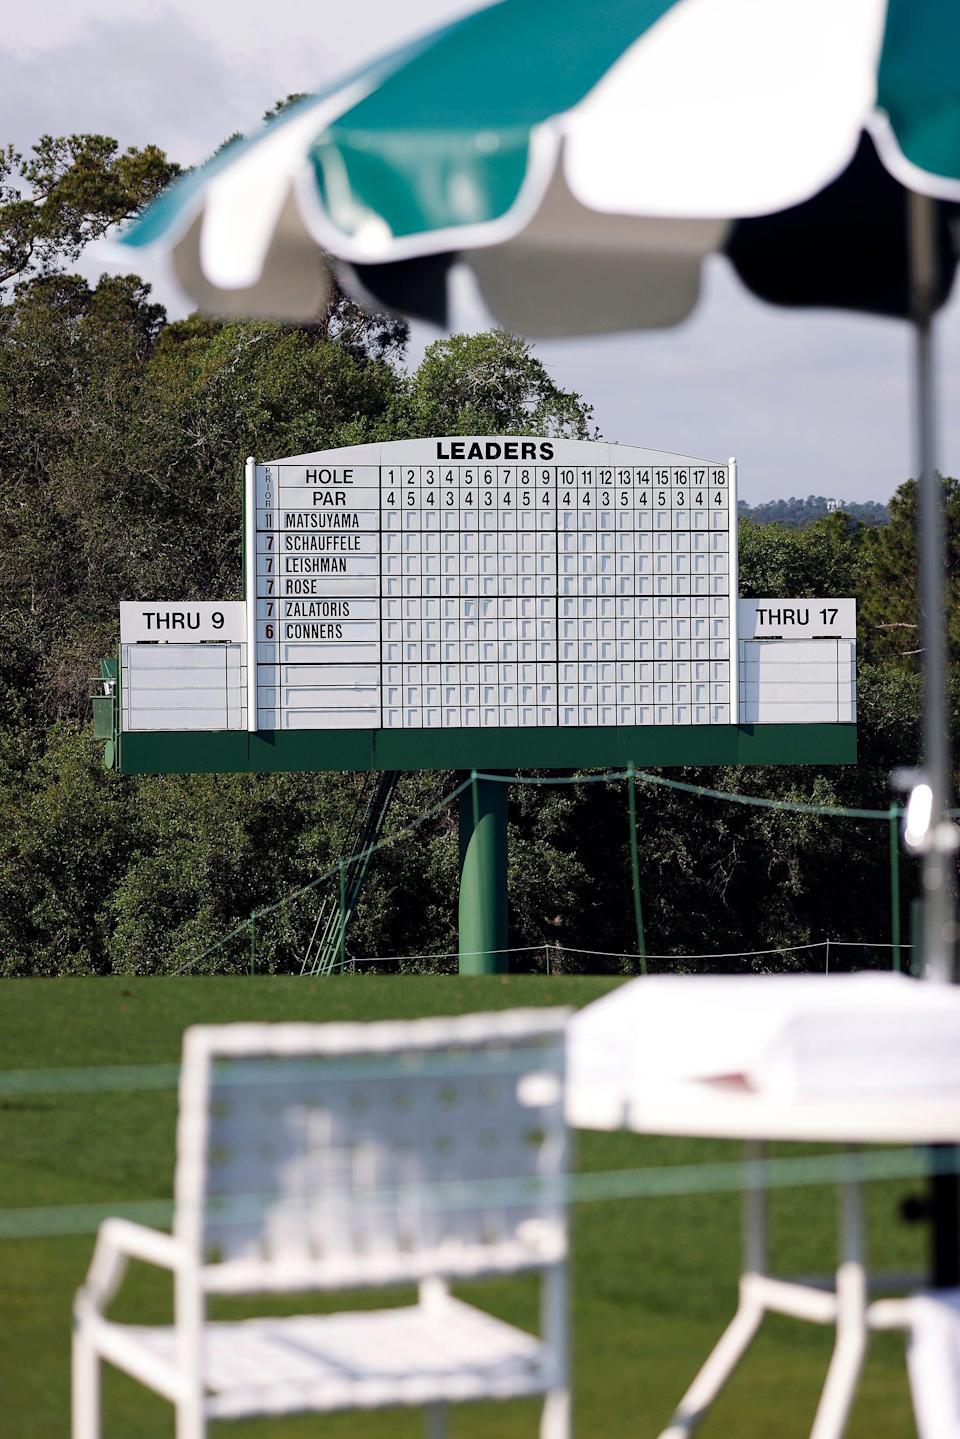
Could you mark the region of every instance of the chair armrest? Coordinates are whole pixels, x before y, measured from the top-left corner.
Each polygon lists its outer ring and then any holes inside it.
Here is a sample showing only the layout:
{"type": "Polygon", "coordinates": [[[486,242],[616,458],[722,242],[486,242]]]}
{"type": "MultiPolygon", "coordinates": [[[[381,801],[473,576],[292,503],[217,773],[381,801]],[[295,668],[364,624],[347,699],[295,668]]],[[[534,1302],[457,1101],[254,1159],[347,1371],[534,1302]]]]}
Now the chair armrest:
{"type": "Polygon", "coordinates": [[[101,1224],[91,1262],[84,1285],[77,1295],[76,1307],[102,1311],[116,1292],[123,1278],[129,1259],[133,1258],[174,1271],[183,1267],[187,1254],[180,1241],[170,1235],[122,1218],[109,1218],[101,1224]]]}

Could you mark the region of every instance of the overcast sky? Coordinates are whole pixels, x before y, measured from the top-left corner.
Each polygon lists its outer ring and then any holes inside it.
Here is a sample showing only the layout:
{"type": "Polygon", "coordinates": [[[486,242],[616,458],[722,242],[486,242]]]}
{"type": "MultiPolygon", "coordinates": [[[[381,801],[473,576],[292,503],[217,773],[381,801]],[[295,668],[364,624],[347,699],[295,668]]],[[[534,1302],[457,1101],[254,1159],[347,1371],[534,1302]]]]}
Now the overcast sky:
{"type": "MultiPolygon", "coordinates": [[[[538,345],[537,350],[558,382],[581,392],[594,406],[605,439],[716,458],[738,456],[742,496],[751,502],[795,493],[884,500],[911,471],[910,333],[902,324],[822,312],[790,314],[747,298],[722,260],[708,265],[703,298],[692,319],[672,331],[538,345]]],[[[474,6],[473,0],[269,0],[64,0],[35,0],[6,10],[0,47],[0,141],[26,148],[43,132],[99,131],[128,144],[158,143],[183,164],[202,160],[232,131],[250,131],[278,97],[319,87],[367,58],[474,6]]],[[[940,326],[940,468],[956,474],[960,466],[960,303],[953,301],[940,326]]],[[[163,301],[177,303],[162,274],[148,273],[163,301]]],[[[417,327],[414,358],[435,332],[417,327]]]]}

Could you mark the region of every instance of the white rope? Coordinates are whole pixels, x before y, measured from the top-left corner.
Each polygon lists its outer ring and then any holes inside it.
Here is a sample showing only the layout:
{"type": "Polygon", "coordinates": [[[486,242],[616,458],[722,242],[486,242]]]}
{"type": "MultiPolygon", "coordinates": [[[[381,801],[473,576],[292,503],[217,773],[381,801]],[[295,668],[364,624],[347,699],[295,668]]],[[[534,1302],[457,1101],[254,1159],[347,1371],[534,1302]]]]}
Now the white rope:
{"type": "MultiPolygon", "coordinates": [[[[693,960],[725,959],[757,957],[836,947],[893,949],[898,946],[888,942],[854,941],[838,941],[831,939],[750,951],[718,952],[691,954],[660,954],[623,951],[601,951],[549,941],[530,946],[465,952],[458,951],[359,957],[347,959],[346,965],[401,962],[419,960],[438,960],[479,957],[490,954],[522,954],[540,951],[608,958],[656,960],[682,962],[693,960]]],[[[912,944],[901,943],[899,949],[911,950],[912,944]]]]}

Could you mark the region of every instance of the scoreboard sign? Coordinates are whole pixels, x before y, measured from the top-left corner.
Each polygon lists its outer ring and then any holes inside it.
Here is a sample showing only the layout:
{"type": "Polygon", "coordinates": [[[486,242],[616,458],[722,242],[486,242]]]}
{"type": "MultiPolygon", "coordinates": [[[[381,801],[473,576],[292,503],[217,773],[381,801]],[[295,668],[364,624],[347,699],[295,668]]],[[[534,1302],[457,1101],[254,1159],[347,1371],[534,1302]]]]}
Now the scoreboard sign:
{"type": "Polygon", "coordinates": [[[352,770],[565,768],[637,762],[644,765],[851,762],[855,757],[855,607],[852,599],[738,599],[736,464],[627,446],[544,437],[437,437],[323,451],[245,465],[244,601],[145,601],[123,605],[112,755],[125,773],[352,770]]]}
{"type": "Polygon", "coordinates": [[[736,466],[600,442],[482,437],[416,440],[327,451],[247,466],[246,549],[248,612],[247,724],[251,731],[553,729],[637,726],[728,726],[737,722],[736,466]]]}
{"type": "Polygon", "coordinates": [[[739,659],[739,712],[742,723],[852,723],[855,718],[855,651],[856,627],[855,600],[843,598],[820,598],[789,601],[760,599],[738,601],[739,659]]]}

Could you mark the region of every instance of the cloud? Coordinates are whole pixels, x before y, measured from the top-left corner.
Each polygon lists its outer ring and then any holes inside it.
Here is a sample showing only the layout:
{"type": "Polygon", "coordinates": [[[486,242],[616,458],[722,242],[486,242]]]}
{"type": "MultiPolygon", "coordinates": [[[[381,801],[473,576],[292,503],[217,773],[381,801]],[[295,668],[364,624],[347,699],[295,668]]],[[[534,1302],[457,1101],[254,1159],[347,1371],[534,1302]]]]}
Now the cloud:
{"type": "MultiPolygon", "coordinates": [[[[577,389],[594,403],[596,421],[607,439],[715,458],[738,457],[741,496],[752,502],[789,495],[826,494],[852,500],[885,499],[914,471],[912,338],[907,324],[828,311],[793,312],[760,304],[747,295],[722,260],[707,263],[703,298],[690,320],[676,330],[539,345],[538,351],[559,383],[577,389]]],[[[938,464],[945,473],[960,472],[960,412],[947,401],[960,387],[960,307],[956,299],[946,309],[938,329],[938,388],[941,398],[938,464]]]]}
{"type": "MultiPolygon", "coordinates": [[[[601,430],[609,439],[719,458],[738,456],[743,494],[751,500],[813,491],[853,499],[886,498],[913,469],[910,330],[903,324],[823,312],[787,312],[750,300],[721,261],[708,264],[703,297],[693,317],[677,330],[537,345],[558,382],[592,400],[601,430]]],[[[354,0],[347,6],[304,0],[167,0],[139,0],[134,15],[128,0],[35,0],[6,16],[0,55],[0,139],[26,149],[44,132],[96,131],[113,135],[122,145],[156,143],[182,163],[200,162],[231,132],[252,130],[273,101],[293,90],[312,90],[379,53],[474,6],[471,0],[354,0]]],[[[960,472],[960,406],[947,402],[960,391],[960,302],[953,301],[937,329],[941,411],[940,468],[960,472]]],[[[184,312],[160,265],[147,261],[141,267],[176,315],[184,312]]],[[[414,361],[432,335],[416,327],[414,361]]],[[[95,277],[101,267],[93,257],[83,270],[95,277]]]]}
{"type": "Polygon", "coordinates": [[[82,34],[56,46],[16,53],[0,48],[0,70],[6,78],[0,96],[0,137],[26,150],[42,133],[96,132],[114,136],[122,146],[157,143],[181,163],[194,163],[205,158],[230,132],[254,128],[278,95],[296,87],[296,77],[282,79],[257,64],[254,55],[230,63],[188,20],[169,8],[158,13],[118,21],[98,20],[86,26],[82,34]]]}
{"type": "Polygon", "coordinates": [[[128,0],[34,0],[5,17],[0,56],[0,139],[27,146],[45,132],[93,131],[112,135],[124,145],[157,142],[183,164],[203,160],[229,133],[254,129],[269,106],[290,92],[312,91],[414,35],[475,7],[475,0],[356,0],[347,6],[303,0],[202,0],[139,1],[134,14],[128,0]]]}

